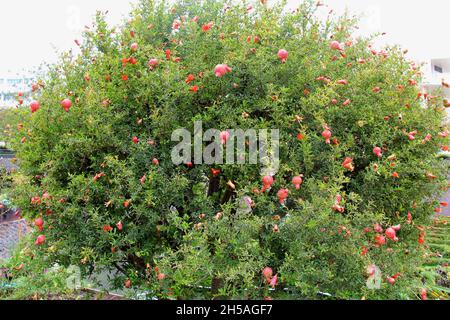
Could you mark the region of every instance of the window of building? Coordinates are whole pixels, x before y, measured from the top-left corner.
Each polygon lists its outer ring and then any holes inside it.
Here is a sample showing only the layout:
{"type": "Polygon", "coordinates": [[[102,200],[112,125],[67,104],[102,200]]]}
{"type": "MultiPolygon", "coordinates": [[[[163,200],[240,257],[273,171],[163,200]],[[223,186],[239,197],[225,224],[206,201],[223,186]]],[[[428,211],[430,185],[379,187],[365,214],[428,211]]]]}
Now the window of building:
{"type": "Polygon", "coordinates": [[[443,73],[443,71],[442,67],[441,67],[434,65],[434,71],[438,72],[439,73],[443,73]]]}

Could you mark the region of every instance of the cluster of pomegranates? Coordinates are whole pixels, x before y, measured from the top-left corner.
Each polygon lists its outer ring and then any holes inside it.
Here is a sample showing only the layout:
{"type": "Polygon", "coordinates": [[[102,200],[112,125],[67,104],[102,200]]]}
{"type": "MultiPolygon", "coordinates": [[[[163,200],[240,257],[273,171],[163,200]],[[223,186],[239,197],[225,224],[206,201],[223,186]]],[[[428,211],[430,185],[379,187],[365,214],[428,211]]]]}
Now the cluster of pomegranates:
{"type": "MultiPolygon", "coordinates": [[[[270,191],[275,181],[273,177],[274,176],[269,175],[262,177],[263,188],[262,186],[261,193],[264,193],[270,191]]],[[[277,194],[280,204],[284,205],[289,196],[289,190],[284,188],[278,191],[277,194]]],[[[300,189],[302,184],[303,184],[303,175],[297,175],[299,176],[294,176],[292,179],[292,184],[295,189],[298,190],[300,189]]]]}
{"type": "Polygon", "coordinates": [[[273,276],[273,272],[272,268],[268,267],[267,267],[263,269],[262,274],[266,284],[273,288],[275,288],[278,283],[278,274],[274,275],[273,276]]]}

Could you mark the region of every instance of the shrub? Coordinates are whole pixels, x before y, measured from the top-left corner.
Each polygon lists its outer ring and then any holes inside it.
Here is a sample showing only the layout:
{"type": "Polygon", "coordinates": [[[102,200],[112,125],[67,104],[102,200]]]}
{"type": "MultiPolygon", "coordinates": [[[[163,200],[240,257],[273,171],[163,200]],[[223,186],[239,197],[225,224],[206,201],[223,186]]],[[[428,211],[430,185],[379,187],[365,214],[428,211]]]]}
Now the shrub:
{"type": "Polygon", "coordinates": [[[0,149],[4,148],[6,146],[3,146],[2,142],[4,142],[6,138],[5,139],[5,134],[7,127],[8,119],[9,121],[8,116],[11,111],[7,110],[0,110],[0,149]]]}
{"type": "Polygon", "coordinates": [[[141,286],[157,297],[208,298],[215,296],[259,299],[264,297],[315,298],[320,291],[342,299],[410,298],[418,296],[421,284],[415,273],[427,251],[424,227],[428,226],[440,193],[447,188],[447,169],[435,155],[447,142],[448,129],[442,127],[445,109],[439,96],[419,96],[420,72],[397,46],[379,51],[369,45],[374,38],[356,38],[353,34],[358,21],[346,16],[318,19],[315,11],[324,9],[307,0],[295,12],[284,11],[284,2],[269,8],[265,4],[224,6],[225,1],[179,1],[170,8],[163,2],[142,0],[119,30],[107,26],[102,13],[98,13],[93,27],[85,31],[79,54],[65,53],[43,78],[33,98],[41,103],[38,111],[21,110],[23,129],[15,130],[13,142],[21,167],[14,189],[14,201],[28,219],[44,218],[43,234],[47,237],[42,245],[29,244],[36,256],[64,265],[79,264],[86,273],[104,267],[115,267],[122,273],[112,280],[118,286],[141,286]],[[171,160],[173,130],[185,127],[192,132],[196,120],[203,120],[203,128],[280,129],[280,167],[269,190],[262,191],[262,165],[174,165],[171,160]],[[381,290],[367,289],[367,266],[376,265],[382,273],[381,290]],[[380,244],[385,229],[400,224],[402,228],[385,243],[380,244]],[[303,173],[303,183],[298,191],[290,181],[303,173]],[[282,188],[290,192],[283,205],[276,196],[282,188]],[[219,64],[229,65],[218,77],[213,70],[219,64]],[[276,292],[269,291],[271,280],[276,292]]]}
{"type": "Polygon", "coordinates": [[[34,255],[32,251],[21,243],[20,243],[10,259],[6,262],[0,262],[0,300],[31,300],[54,299],[73,299],[78,298],[75,294],[75,290],[70,289],[71,279],[75,279],[75,273],[69,269],[56,265],[49,266],[48,262],[43,259],[34,259],[34,255]],[[4,269],[8,271],[3,273],[4,269]]]}

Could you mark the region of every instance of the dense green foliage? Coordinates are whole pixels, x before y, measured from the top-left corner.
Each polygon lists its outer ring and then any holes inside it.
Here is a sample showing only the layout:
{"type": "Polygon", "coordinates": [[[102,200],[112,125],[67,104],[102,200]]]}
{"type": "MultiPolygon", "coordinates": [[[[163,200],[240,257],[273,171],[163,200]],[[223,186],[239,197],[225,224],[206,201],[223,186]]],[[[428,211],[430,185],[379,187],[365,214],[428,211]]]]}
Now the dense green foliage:
{"type": "Polygon", "coordinates": [[[12,120],[11,117],[13,117],[14,111],[10,109],[6,109],[4,110],[0,110],[0,142],[4,142],[6,139],[7,132],[8,127],[7,126],[11,121],[12,120]]]}
{"type": "Polygon", "coordinates": [[[159,297],[208,298],[213,295],[256,299],[266,297],[316,298],[319,291],[346,299],[408,298],[417,297],[422,285],[416,273],[427,247],[417,241],[424,238],[420,227],[429,225],[440,193],[447,188],[447,169],[434,154],[448,143],[442,100],[434,97],[418,98],[420,74],[397,47],[376,51],[369,46],[371,40],[352,37],[357,22],[347,17],[331,17],[324,22],[316,18],[315,11],[324,9],[307,0],[294,12],[285,12],[283,3],[272,8],[259,3],[250,11],[245,4],[224,7],[224,1],[181,1],[171,7],[148,0],[142,0],[123,27],[115,31],[105,23],[103,14],[98,14],[94,26],[85,32],[79,56],[68,53],[48,73],[33,96],[42,105],[36,113],[21,109],[23,128],[13,127],[13,145],[20,162],[20,173],[16,175],[13,200],[29,220],[43,217],[46,240],[42,246],[29,244],[36,258],[68,266],[72,264],[81,266],[85,272],[114,267],[122,272],[113,280],[119,286],[128,285],[146,288],[159,297]],[[171,162],[171,135],[174,130],[185,127],[192,131],[195,120],[202,120],[204,128],[280,129],[280,169],[269,192],[254,192],[263,186],[260,165],[176,166],[171,162]],[[386,239],[386,245],[376,245],[374,226],[377,222],[385,229],[401,223],[398,242],[386,239]],[[374,264],[382,271],[381,290],[367,289],[367,267],[374,264]],[[260,272],[269,266],[279,278],[273,293],[260,272]],[[225,63],[233,70],[222,77],[215,77],[214,67],[225,63]],[[290,190],[285,206],[278,201],[277,192],[283,188],[290,190]],[[298,191],[292,184],[292,178],[302,174],[304,182],[298,191]],[[332,143],[326,144],[322,133],[327,125],[332,134],[332,143]],[[66,97],[74,103],[68,113],[59,105],[66,97]],[[242,210],[243,197],[252,198],[252,209],[242,210]],[[281,48],[290,54],[284,63],[276,56],[281,48]],[[334,40],[344,43],[342,50],[333,50],[329,44],[334,40]],[[342,165],[346,158],[351,158],[354,168],[342,165]],[[373,153],[374,147],[381,147],[382,158],[373,153]],[[149,59],[157,59],[157,65],[148,66],[149,59]],[[221,169],[220,174],[213,175],[210,169],[221,169]],[[395,276],[395,284],[388,283],[387,278],[395,276]],[[412,213],[412,222],[408,224],[408,212],[412,213]],[[131,49],[133,42],[138,44],[137,50],[131,49]],[[336,204],[337,194],[343,200],[336,204]]]}

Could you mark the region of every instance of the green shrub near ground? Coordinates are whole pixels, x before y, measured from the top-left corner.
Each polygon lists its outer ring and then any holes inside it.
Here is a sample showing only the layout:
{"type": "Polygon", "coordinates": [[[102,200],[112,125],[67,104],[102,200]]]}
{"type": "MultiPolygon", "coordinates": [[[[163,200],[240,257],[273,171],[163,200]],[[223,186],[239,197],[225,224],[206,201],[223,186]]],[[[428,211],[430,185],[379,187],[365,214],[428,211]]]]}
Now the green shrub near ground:
{"type": "Polygon", "coordinates": [[[38,300],[53,297],[73,294],[74,290],[69,289],[67,285],[67,279],[73,275],[64,268],[56,265],[51,266],[43,259],[35,259],[31,250],[25,247],[19,246],[20,250],[16,250],[11,258],[6,262],[0,261],[0,300],[26,300],[33,299],[38,300]]]}
{"type": "Polygon", "coordinates": [[[347,17],[331,17],[325,21],[316,18],[316,4],[307,0],[294,12],[283,11],[283,4],[270,7],[257,3],[253,12],[244,5],[225,6],[225,1],[179,1],[170,8],[163,2],[142,0],[122,27],[114,30],[105,23],[103,14],[98,13],[94,26],[85,32],[80,55],[64,54],[45,76],[33,98],[41,102],[39,111],[20,110],[23,129],[13,127],[12,143],[20,162],[20,174],[15,176],[14,202],[28,219],[44,218],[44,229],[34,235],[46,235],[43,245],[28,244],[36,259],[67,266],[75,263],[87,273],[102,267],[115,267],[123,273],[112,280],[118,287],[131,286],[145,288],[158,297],[209,298],[216,296],[231,298],[316,298],[319,291],[341,299],[405,299],[418,297],[422,283],[416,273],[428,248],[418,241],[425,238],[420,228],[431,224],[430,216],[439,204],[436,199],[447,187],[447,168],[434,154],[448,143],[441,98],[418,99],[420,73],[396,46],[380,51],[369,46],[372,40],[353,36],[357,21],[347,17]],[[171,160],[172,131],[185,127],[191,131],[196,120],[202,120],[204,128],[280,129],[280,169],[269,192],[254,192],[262,187],[261,165],[174,165],[171,160]],[[377,245],[374,225],[378,223],[384,230],[401,223],[397,241],[386,239],[385,245],[377,245]],[[382,273],[380,291],[367,288],[367,268],[375,264],[382,273]],[[279,276],[272,293],[261,272],[266,266],[279,276]],[[215,77],[214,68],[225,63],[233,70],[222,77],[215,77]],[[281,205],[276,193],[285,187],[290,191],[285,205],[281,205]],[[298,191],[290,181],[301,174],[305,175],[298,191]],[[73,105],[67,113],[60,105],[62,99],[70,99],[73,105]],[[283,48],[290,54],[284,64],[276,55],[283,48]],[[332,134],[329,145],[322,136],[327,126],[332,134]],[[331,49],[331,41],[342,42],[342,51],[331,49]],[[250,197],[253,206],[241,208],[244,197],[250,197]],[[374,147],[380,147],[381,159],[374,152],[374,147]],[[130,49],[133,42],[138,44],[138,50],[130,49]],[[353,160],[343,167],[345,158],[353,160]],[[211,169],[222,170],[216,176],[211,169]]]}
{"type": "MultiPolygon", "coordinates": [[[[14,121],[11,117],[14,113],[14,110],[8,109],[4,109],[6,110],[0,110],[0,142],[5,142],[7,139],[7,132],[8,134],[10,127],[9,129],[8,124],[14,121]]],[[[0,147],[1,149],[1,144],[0,147]]]]}

